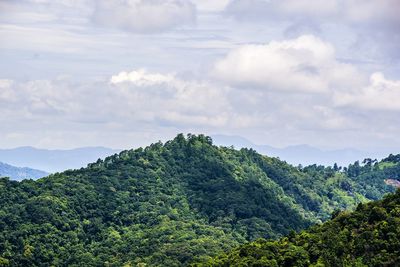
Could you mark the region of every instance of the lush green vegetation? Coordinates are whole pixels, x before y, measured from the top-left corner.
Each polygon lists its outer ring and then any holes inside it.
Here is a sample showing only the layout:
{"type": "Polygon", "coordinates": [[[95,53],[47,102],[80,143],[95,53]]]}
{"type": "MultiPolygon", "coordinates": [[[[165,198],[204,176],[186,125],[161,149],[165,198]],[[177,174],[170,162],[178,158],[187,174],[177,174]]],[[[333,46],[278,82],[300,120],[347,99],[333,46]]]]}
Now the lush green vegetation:
{"type": "Polygon", "coordinates": [[[359,204],[355,212],[342,212],[334,214],[333,219],[321,225],[315,226],[298,234],[292,233],[277,241],[261,239],[241,246],[228,253],[215,258],[206,263],[194,264],[194,266],[292,266],[398,266],[400,259],[400,191],[394,194],[386,197],[381,201],[377,201],[366,204],[359,204]]]}
{"type": "Polygon", "coordinates": [[[277,238],[289,234],[291,230],[299,231],[316,223],[327,220],[335,210],[355,208],[358,203],[379,198],[395,189],[383,183],[385,178],[397,179],[400,174],[399,162],[396,157],[380,162],[355,163],[347,168],[315,166],[293,167],[278,159],[263,156],[250,149],[237,149],[213,146],[210,138],[202,135],[185,137],[179,134],[175,139],[164,144],[159,142],[143,149],[125,151],[92,164],[85,168],[58,173],[36,181],[28,180],[20,182],[11,181],[6,178],[0,179],[0,265],[21,266],[134,266],[143,264],[169,266],[187,265],[192,262],[207,262],[210,258],[241,244],[259,238],[277,238]],[[383,162],[392,162],[382,167],[383,162]]]}

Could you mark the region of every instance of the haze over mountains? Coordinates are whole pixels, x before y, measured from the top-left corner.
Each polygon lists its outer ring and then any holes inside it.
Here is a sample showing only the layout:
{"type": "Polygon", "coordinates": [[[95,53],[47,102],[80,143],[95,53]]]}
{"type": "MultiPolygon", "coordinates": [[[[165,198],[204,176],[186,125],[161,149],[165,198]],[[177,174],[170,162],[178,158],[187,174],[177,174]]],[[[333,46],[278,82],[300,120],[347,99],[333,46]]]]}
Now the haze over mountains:
{"type": "MultiPolygon", "coordinates": [[[[357,160],[361,160],[365,158],[382,158],[388,155],[390,151],[368,152],[351,148],[347,148],[335,150],[324,150],[305,144],[278,148],[268,145],[263,145],[255,144],[249,140],[240,136],[218,135],[212,135],[215,144],[223,146],[233,146],[236,148],[254,148],[258,153],[272,157],[277,157],[295,166],[300,164],[304,166],[315,164],[319,165],[332,166],[335,162],[340,166],[347,166],[357,160]]],[[[55,149],[57,150],[41,149],[27,146],[10,149],[0,149],[0,162],[19,167],[27,167],[39,170],[44,170],[40,173],[49,173],[60,172],[65,170],[86,167],[87,164],[114,154],[122,150],[103,147],[85,147],[67,150],[55,149]]],[[[30,178],[38,178],[43,176],[34,175],[30,178]]]]}
{"type": "Polygon", "coordinates": [[[314,164],[328,166],[333,166],[335,162],[340,166],[347,166],[355,161],[367,158],[380,159],[395,151],[388,151],[384,150],[380,151],[364,151],[352,148],[346,148],[334,150],[325,150],[305,144],[283,147],[285,148],[278,148],[268,145],[260,145],[252,143],[250,140],[240,136],[218,135],[212,135],[215,144],[226,146],[230,146],[232,145],[236,148],[252,148],[261,154],[273,157],[277,157],[291,164],[296,166],[300,164],[305,166],[314,164]]]}
{"type": "Polygon", "coordinates": [[[28,167],[45,171],[51,173],[63,171],[69,169],[75,169],[85,167],[88,163],[95,162],[97,159],[109,156],[120,151],[118,150],[102,147],[85,147],[68,150],[54,150],[40,149],[32,147],[21,147],[13,149],[0,149],[0,161],[9,164],[20,167],[28,167]]]}
{"type": "Polygon", "coordinates": [[[15,180],[32,179],[36,179],[44,177],[48,175],[48,173],[43,171],[29,168],[25,167],[17,167],[7,164],[0,162],[0,177],[8,177],[11,179],[15,180]]]}

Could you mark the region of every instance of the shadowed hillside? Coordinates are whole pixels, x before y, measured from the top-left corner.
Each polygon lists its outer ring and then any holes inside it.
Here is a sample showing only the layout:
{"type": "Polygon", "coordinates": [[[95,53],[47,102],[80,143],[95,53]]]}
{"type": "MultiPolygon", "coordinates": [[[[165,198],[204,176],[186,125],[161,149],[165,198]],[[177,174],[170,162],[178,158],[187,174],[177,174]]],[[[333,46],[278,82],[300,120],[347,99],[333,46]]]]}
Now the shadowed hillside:
{"type": "Polygon", "coordinates": [[[297,266],[398,266],[400,259],[400,190],[397,193],[386,197],[381,201],[372,202],[367,204],[359,204],[355,212],[342,212],[334,214],[334,218],[326,223],[311,228],[298,234],[293,233],[277,241],[269,241],[261,239],[241,246],[226,254],[222,255],[203,264],[194,264],[194,266],[297,266]]]}

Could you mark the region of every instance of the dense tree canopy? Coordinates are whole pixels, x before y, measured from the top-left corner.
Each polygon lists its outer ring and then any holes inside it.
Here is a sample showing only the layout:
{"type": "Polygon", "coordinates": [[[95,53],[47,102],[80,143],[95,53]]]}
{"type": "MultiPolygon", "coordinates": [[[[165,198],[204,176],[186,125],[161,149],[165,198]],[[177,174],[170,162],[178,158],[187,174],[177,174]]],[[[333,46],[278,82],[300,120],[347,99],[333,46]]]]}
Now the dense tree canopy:
{"type": "MultiPolygon", "coordinates": [[[[179,135],[174,139],[163,144],[159,142],[146,147],[122,152],[91,164],[86,168],[58,173],[36,181],[28,180],[17,182],[4,178],[0,179],[0,266],[135,266],[139,264],[170,266],[187,265],[192,262],[207,262],[212,257],[248,241],[264,238],[277,238],[329,219],[334,210],[355,208],[358,203],[380,198],[386,193],[393,191],[393,187],[383,183],[386,178],[397,179],[400,173],[397,157],[379,162],[352,165],[345,169],[319,166],[294,167],[278,159],[263,156],[250,149],[236,150],[232,148],[213,146],[211,138],[201,135],[179,135]]],[[[306,254],[300,247],[292,253],[306,254]]]]}
{"type": "Polygon", "coordinates": [[[215,258],[205,263],[193,264],[193,266],[272,266],[354,266],[398,266],[400,261],[400,190],[397,193],[386,197],[381,201],[377,201],[366,204],[359,204],[355,212],[338,212],[333,219],[321,225],[315,226],[298,234],[292,233],[277,241],[261,239],[241,246],[228,253],[215,258]]]}

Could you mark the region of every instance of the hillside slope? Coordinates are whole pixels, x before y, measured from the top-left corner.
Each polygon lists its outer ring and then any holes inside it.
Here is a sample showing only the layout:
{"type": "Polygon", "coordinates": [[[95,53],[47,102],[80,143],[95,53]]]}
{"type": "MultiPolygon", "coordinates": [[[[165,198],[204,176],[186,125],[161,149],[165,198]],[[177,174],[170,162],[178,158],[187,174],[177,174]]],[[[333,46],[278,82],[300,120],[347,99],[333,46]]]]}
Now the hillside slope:
{"type": "Polygon", "coordinates": [[[8,177],[11,179],[21,181],[19,180],[28,179],[36,179],[44,177],[48,175],[48,173],[43,171],[29,168],[25,167],[23,168],[14,166],[0,162],[0,177],[8,177]]]}
{"type": "Polygon", "coordinates": [[[298,231],[318,222],[328,219],[334,210],[356,207],[358,203],[381,197],[384,193],[394,191],[393,187],[384,183],[385,178],[399,179],[400,174],[398,160],[395,156],[385,162],[367,162],[361,166],[357,163],[344,170],[329,167],[313,166],[302,168],[293,167],[277,159],[263,156],[249,149],[236,150],[212,145],[212,140],[207,136],[179,135],[175,139],[164,144],[159,142],[143,149],[125,151],[92,164],[85,168],[58,173],[36,181],[13,182],[6,179],[0,179],[0,260],[14,266],[41,266],[46,265],[65,266],[134,265],[144,263],[153,266],[180,266],[196,261],[207,261],[209,257],[230,249],[242,243],[259,238],[277,238],[293,230],[298,231]]]}
{"type": "Polygon", "coordinates": [[[228,253],[211,260],[207,263],[192,265],[196,266],[289,266],[399,266],[400,258],[400,190],[397,193],[386,197],[381,201],[377,201],[366,204],[359,204],[354,212],[343,212],[335,214],[335,218],[323,224],[297,234],[292,233],[288,236],[277,241],[269,241],[261,239],[241,246],[228,253]]]}

